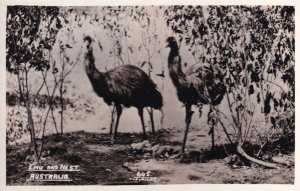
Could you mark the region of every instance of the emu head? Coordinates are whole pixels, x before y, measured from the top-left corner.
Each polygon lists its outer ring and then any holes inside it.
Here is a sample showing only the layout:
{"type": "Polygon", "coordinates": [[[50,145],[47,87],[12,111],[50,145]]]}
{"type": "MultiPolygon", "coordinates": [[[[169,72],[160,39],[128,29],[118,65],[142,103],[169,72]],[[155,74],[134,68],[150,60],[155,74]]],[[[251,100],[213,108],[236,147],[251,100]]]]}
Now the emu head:
{"type": "Polygon", "coordinates": [[[85,62],[86,64],[90,64],[94,62],[93,49],[91,45],[92,41],[92,38],[89,36],[85,36],[87,37],[83,37],[85,38],[83,39],[86,46],[86,50],[84,50],[84,59],[88,61],[89,62],[85,62]]]}
{"type": "Polygon", "coordinates": [[[90,36],[86,36],[86,38],[85,36],[83,40],[86,46],[86,49],[85,54],[86,54],[92,51],[92,45],[91,47],[92,39],[90,36]]]}
{"type": "Polygon", "coordinates": [[[175,50],[178,51],[178,45],[175,38],[173,37],[168,37],[166,41],[167,44],[168,45],[166,46],[171,48],[171,50],[175,50]]]}
{"type": "Polygon", "coordinates": [[[85,36],[87,37],[83,37],[85,38],[83,39],[86,44],[87,49],[91,44],[92,42],[92,38],[89,36],[85,36]]]}

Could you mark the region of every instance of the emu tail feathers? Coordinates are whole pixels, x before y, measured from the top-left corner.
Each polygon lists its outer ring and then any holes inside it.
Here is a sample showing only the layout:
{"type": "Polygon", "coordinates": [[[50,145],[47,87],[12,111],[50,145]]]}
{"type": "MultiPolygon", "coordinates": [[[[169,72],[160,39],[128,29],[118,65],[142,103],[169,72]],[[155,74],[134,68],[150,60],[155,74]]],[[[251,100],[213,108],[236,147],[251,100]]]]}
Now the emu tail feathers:
{"type": "Polygon", "coordinates": [[[161,93],[156,89],[155,89],[149,93],[151,94],[150,97],[152,99],[148,100],[150,101],[149,105],[155,109],[161,109],[161,108],[163,105],[163,99],[161,93]]]}
{"type": "Polygon", "coordinates": [[[209,92],[212,103],[212,105],[216,105],[220,104],[226,92],[226,88],[224,84],[220,83],[217,84],[208,89],[208,93],[209,92]]]}

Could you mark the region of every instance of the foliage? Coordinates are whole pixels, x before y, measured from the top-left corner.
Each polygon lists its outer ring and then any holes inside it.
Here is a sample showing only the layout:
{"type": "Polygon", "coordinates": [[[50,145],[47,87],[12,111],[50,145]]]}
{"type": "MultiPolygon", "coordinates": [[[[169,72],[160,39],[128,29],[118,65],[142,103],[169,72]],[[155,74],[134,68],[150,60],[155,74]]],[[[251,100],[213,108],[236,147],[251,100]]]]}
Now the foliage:
{"type": "MultiPolygon", "coordinates": [[[[18,78],[19,92],[20,98],[24,103],[27,115],[27,125],[31,138],[31,149],[33,150],[35,162],[38,162],[41,150],[38,150],[36,129],[33,114],[33,106],[36,99],[44,85],[45,80],[37,87],[32,87],[38,85],[30,83],[30,75],[36,71],[43,74],[49,70],[50,66],[49,59],[49,53],[45,50],[51,50],[55,42],[55,37],[59,29],[62,27],[61,22],[58,17],[59,9],[55,7],[18,6],[9,6],[7,9],[6,44],[6,66],[7,70],[16,74],[18,78]]],[[[46,121],[48,113],[44,122],[44,129],[45,127],[46,121]]]]}
{"type": "Polygon", "coordinates": [[[190,50],[195,60],[199,63],[207,63],[212,65],[217,78],[221,80],[227,87],[227,101],[231,116],[221,115],[223,113],[218,112],[211,116],[210,120],[217,118],[224,121],[230,117],[231,119],[229,123],[233,128],[233,138],[241,144],[247,140],[250,130],[255,127],[252,122],[255,112],[259,111],[258,105],[266,117],[266,123],[274,128],[288,128],[290,133],[294,128],[294,102],[295,98],[294,73],[295,57],[294,53],[295,47],[294,32],[295,28],[294,19],[295,12],[294,7],[284,6],[210,6],[205,11],[205,7],[197,6],[171,6],[165,12],[165,16],[167,24],[178,37],[180,42],[190,47],[190,50]],[[290,112],[288,119],[279,117],[286,112],[290,112]],[[279,127],[278,123],[285,124],[279,127]]]}
{"type": "Polygon", "coordinates": [[[55,42],[55,36],[57,32],[57,29],[61,28],[61,22],[58,18],[58,8],[54,7],[41,7],[19,6],[8,6],[7,15],[6,39],[7,55],[7,61],[6,66],[9,71],[14,71],[19,69],[23,65],[28,63],[30,67],[40,71],[42,70],[49,69],[49,64],[45,56],[44,49],[51,49],[51,48],[55,42]]]}

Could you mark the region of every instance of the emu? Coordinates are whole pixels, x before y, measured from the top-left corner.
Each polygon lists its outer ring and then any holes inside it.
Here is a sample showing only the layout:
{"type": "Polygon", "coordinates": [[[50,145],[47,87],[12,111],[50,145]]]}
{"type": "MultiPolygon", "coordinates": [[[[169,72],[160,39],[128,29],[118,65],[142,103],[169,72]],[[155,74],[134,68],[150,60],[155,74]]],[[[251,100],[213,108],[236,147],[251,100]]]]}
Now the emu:
{"type": "Polygon", "coordinates": [[[126,107],[136,107],[142,124],[143,132],[143,137],[145,140],[146,136],[145,127],[143,115],[143,107],[151,107],[155,109],[161,109],[163,102],[161,93],[157,89],[156,85],[143,70],[133,65],[123,65],[105,72],[101,72],[96,69],[95,64],[95,59],[93,53],[92,43],[92,39],[90,36],[86,36],[84,40],[87,50],[84,55],[84,59],[85,69],[88,77],[92,85],[93,89],[98,96],[103,98],[105,103],[109,105],[114,104],[116,109],[117,117],[114,132],[112,136],[112,141],[114,141],[117,133],[120,117],[122,113],[122,105],[126,107]]]}
{"type": "Polygon", "coordinates": [[[173,37],[168,37],[166,43],[167,41],[167,46],[171,49],[168,58],[168,64],[169,74],[172,81],[175,87],[176,87],[178,99],[185,105],[186,112],[186,116],[185,121],[186,125],[184,135],[182,146],[181,153],[184,154],[188,131],[191,121],[193,113],[192,109],[192,105],[206,104],[217,105],[221,102],[226,92],[226,87],[221,83],[215,83],[213,71],[211,67],[207,67],[197,65],[193,65],[187,69],[186,73],[183,73],[181,66],[181,57],[179,54],[179,48],[175,38],[173,37]]]}

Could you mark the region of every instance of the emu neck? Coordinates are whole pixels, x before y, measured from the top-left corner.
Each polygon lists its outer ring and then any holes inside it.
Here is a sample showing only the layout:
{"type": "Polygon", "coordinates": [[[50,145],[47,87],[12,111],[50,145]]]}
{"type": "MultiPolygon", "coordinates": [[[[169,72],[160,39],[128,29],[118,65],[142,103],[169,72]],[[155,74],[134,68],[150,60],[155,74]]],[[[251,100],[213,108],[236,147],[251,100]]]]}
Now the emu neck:
{"type": "Polygon", "coordinates": [[[84,59],[85,63],[85,67],[88,73],[89,70],[89,72],[94,70],[96,69],[95,66],[95,61],[92,48],[91,46],[87,46],[87,53],[85,55],[84,59]]]}
{"type": "Polygon", "coordinates": [[[185,75],[182,71],[181,64],[181,58],[178,51],[178,47],[172,47],[169,55],[168,62],[169,73],[172,81],[177,88],[180,87],[181,82],[186,80],[186,76],[185,75]]]}
{"type": "Polygon", "coordinates": [[[96,73],[100,74],[102,73],[98,71],[95,66],[95,59],[93,53],[93,49],[89,44],[87,47],[87,51],[84,57],[85,66],[86,72],[88,76],[94,74],[92,73],[96,73]]]}
{"type": "Polygon", "coordinates": [[[88,50],[84,57],[85,67],[86,72],[89,79],[92,85],[95,92],[100,96],[102,95],[101,92],[102,87],[104,86],[105,80],[105,74],[97,70],[95,66],[95,60],[93,54],[92,48],[88,46],[88,50]]]}

